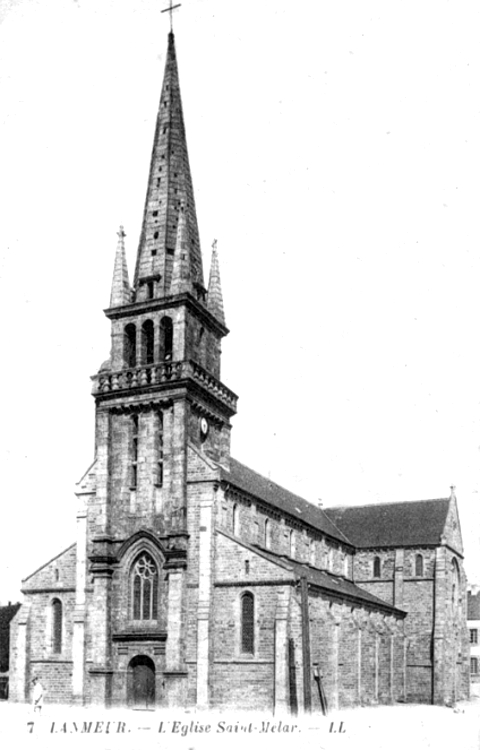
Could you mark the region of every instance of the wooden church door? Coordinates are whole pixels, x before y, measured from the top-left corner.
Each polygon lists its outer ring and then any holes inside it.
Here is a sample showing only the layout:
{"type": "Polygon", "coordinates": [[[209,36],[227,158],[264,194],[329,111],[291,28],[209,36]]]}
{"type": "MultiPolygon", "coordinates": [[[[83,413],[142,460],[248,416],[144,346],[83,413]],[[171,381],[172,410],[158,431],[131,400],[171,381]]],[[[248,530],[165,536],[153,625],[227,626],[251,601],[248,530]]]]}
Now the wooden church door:
{"type": "Polygon", "coordinates": [[[146,656],[137,656],[132,659],[129,665],[128,682],[128,705],[137,708],[153,708],[155,704],[155,666],[152,660],[146,656]]]}

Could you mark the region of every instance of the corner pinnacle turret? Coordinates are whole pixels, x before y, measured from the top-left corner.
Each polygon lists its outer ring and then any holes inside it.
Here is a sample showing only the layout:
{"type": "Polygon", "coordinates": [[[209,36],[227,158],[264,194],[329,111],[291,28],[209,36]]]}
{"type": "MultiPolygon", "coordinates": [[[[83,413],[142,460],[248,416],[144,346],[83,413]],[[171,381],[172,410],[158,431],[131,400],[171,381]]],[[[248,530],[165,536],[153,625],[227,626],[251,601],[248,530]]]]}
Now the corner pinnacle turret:
{"type": "Polygon", "coordinates": [[[225,321],[222,290],[221,289],[220,272],[217,249],[217,242],[215,239],[212,245],[212,251],[208,289],[208,299],[207,306],[211,313],[225,326],[225,321]]]}
{"type": "Polygon", "coordinates": [[[120,226],[118,233],[118,240],[115,258],[110,301],[110,307],[116,307],[131,303],[131,291],[129,281],[124,238],[126,237],[123,226],[120,226]]]}
{"type": "Polygon", "coordinates": [[[175,257],[180,244],[177,240],[181,213],[183,208],[185,225],[182,231],[184,237],[188,237],[189,280],[186,291],[190,291],[199,297],[204,294],[202,261],[192,182],[190,171],[175,49],[174,36],[170,31],[168,38],[168,49],[151,159],[146,199],[140,240],[137,257],[134,281],[134,292],[137,300],[142,298],[141,287],[150,281],[155,281],[155,297],[164,297],[176,292],[171,288],[174,266],[178,264],[175,257]]]}

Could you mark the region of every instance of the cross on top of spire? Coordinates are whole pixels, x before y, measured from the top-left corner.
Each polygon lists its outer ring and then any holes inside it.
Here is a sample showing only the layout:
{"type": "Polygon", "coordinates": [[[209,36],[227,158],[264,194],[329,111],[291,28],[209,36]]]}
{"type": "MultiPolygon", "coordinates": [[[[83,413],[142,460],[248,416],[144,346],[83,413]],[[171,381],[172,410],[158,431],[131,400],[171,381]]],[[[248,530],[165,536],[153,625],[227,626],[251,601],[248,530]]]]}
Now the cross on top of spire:
{"type": "Polygon", "coordinates": [[[172,4],[172,0],[169,0],[169,6],[161,11],[162,13],[169,12],[170,16],[170,30],[172,33],[173,29],[173,22],[172,18],[173,14],[173,11],[181,6],[181,2],[174,5],[172,4]]]}

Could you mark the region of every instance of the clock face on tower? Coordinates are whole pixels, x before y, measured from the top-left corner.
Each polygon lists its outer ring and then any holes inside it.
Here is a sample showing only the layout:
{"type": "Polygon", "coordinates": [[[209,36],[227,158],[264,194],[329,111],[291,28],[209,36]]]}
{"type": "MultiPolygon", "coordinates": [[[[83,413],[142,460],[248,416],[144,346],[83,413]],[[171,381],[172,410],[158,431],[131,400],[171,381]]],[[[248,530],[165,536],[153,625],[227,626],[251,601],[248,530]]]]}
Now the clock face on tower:
{"type": "Polygon", "coordinates": [[[209,428],[208,422],[207,422],[206,418],[202,417],[200,420],[200,436],[203,442],[203,440],[205,440],[208,434],[209,428]]]}

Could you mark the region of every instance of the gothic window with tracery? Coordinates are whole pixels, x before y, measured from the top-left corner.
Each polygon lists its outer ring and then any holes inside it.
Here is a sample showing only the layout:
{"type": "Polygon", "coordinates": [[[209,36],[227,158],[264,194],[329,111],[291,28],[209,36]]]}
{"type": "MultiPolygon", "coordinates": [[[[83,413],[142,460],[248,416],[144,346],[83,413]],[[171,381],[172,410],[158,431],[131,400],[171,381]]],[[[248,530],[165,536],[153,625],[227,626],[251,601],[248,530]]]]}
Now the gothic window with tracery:
{"type": "Polygon", "coordinates": [[[158,609],[158,575],[157,566],[149,554],[143,553],[134,564],[132,572],[132,586],[133,620],[156,620],[158,609]]]}

